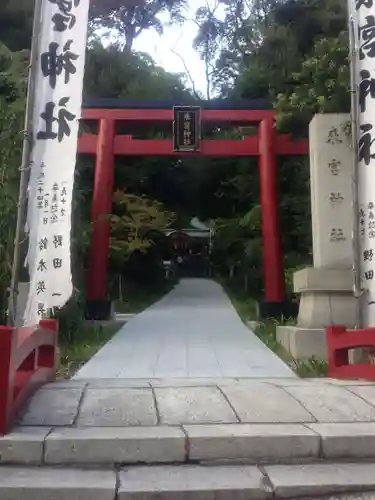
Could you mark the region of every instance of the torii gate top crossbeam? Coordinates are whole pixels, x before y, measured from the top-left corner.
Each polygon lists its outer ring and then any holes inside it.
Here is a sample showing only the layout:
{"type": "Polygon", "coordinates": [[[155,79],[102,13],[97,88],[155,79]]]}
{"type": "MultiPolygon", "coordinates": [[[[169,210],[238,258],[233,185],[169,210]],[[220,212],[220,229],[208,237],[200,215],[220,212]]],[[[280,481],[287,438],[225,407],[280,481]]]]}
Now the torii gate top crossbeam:
{"type": "MultiPolygon", "coordinates": [[[[181,156],[198,155],[215,157],[232,156],[259,156],[259,136],[246,136],[241,140],[202,139],[200,152],[175,152],[171,139],[134,139],[132,135],[120,134],[115,134],[114,143],[114,155],[141,156],[181,156]]],[[[110,120],[116,122],[174,122],[173,103],[141,103],[106,99],[86,102],[82,113],[83,120],[94,121],[110,120]]],[[[264,120],[275,120],[275,111],[268,109],[257,109],[266,102],[260,100],[234,103],[215,100],[217,101],[204,101],[197,103],[202,106],[201,111],[202,122],[227,123],[258,124],[264,120]]],[[[308,140],[293,141],[290,135],[282,134],[276,135],[274,147],[277,155],[308,155],[308,140]]],[[[97,150],[97,135],[84,133],[80,136],[78,148],[79,153],[88,154],[95,154],[97,150]]]]}

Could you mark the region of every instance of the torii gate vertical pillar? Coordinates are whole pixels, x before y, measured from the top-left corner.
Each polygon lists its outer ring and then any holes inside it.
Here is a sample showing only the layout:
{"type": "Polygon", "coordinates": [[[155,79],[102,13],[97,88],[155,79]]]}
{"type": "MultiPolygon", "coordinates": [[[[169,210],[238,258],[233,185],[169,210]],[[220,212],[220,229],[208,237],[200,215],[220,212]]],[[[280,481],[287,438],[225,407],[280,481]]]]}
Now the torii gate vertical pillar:
{"type": "Polygon", "coordinates": [[[111,212],[112,207],[114,176],[114,158],[115,120],[109,119],[101,119],[99,125],[99,132],[97,142],[97,148],[95,170],[95,175],[91,214],[92,227],[87,284],[87,315],[89,319],[101,319],[109,317],[111,304],[107,297],[107,265],[109,252],[110,223],[108,216],[111,212]]]}
{"type": "Polygon", "coordinates": [[[285,305],[285,288],[283,258],[279,220],[279,211],[277,177],[277,159],[275,147],[276,143],[276,134],[274,118],[268,118],[261,121],[259,127],[259,157],[260,179],[260,193],[262,220],[263,246],[264,275],[265,289],[265,301],[262,307],[261,315],[266,316],[277,317],[283,312],[285,305]]]}

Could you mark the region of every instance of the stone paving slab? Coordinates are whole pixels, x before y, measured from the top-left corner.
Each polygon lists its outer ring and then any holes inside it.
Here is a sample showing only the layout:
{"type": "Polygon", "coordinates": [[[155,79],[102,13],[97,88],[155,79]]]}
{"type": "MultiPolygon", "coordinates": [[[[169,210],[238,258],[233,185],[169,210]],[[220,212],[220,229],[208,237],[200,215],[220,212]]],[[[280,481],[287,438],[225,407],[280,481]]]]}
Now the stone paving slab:
{"type": "Polygon", "coordinates": [[[364,400],[368,403],[374,406],[375,406],[375,385],[367,385],[365,386],[353,385],[348,387],[349,390],[364,400]]]}
{"type": "Polygon", "coordinates": [[[85,394],[77,420],[77,426],[129,426],[140,425],[149,426],[158,424],[155,405],[152,390],[143,388],[125,388],[121,389],[109,388],[103,389],[87,389],[85,394]]]}
{"type": "Polygon", "coordinates": [[[284,389],[288,392],[297,400],[320,422],[366,422],[375,420],[375,407],[365,401],[360,397],[355,394],[352,387],[350,391],[343,387],[327,384],[322,386],[314,385],[310,386],[307,391],[305,387],[289,386],[284,389]]]}
{"type": "Polygon", "coordinates": [[[222,386],[222,390],[238,416],[241,422],[258,423],[286,423],[311,422],[316,420],[312,414],[297,401],[281,388],[274,386],[253,382],[253,384],[248,384],[245,386],[238,385],[222,386]]]}
{"type": "Polygon", "coordinates": [[[113,471],[61,469],[62,468],[32,468],[0,467],[0,500],[29,500],[32,498],[39,500],[114,500],[116,489],[116,476],[113,471]]]}
{"type": "Polygon", "coordinates": [[[53,426],[61,426],[72,425],[75,421],[77,417],[83,393],[83,388],[63,388],[65,389],[54,390],[42,389],[37,392],[30,401],[20,420],[20,424],[24,426],[40,425],[53,426]]]}
{"type": "Polygon", "coordinates": [[[375,491],[375,463],[351,464],[342,464],[338,463],[332,464],[323,464],[291,465],[265,466],[265,471],[269,479],[276,497],[289,499],[294,497],[310,495],[327,495],[335,493],[342,493],[359,492],[369,490],[375,491]]]}
{"type": "Polygon", "coordinates": [[[61,427],[75,425],[81,427],[116,427],[164,425],[246,423],[273,424],[292,423],[336,423],[375,422],[375,401],[374,397],[375,385],[336,385],[327,380],[307,385],[285,385],[281,386],[253,380],[239,383],[235,381],[230,384],[195,385],[191,386],[173,381],[165,385],[155,385],[143,382],[138,388],[115,382],[96,386],[97,381],[89,382],[79,388],[73,380],[71,390],[68,381],[57,385],[55,391],[50,384],[36,393],[19,419],[19,424],[26,427],[31,426],[61,427]]]}
{"type": "Polygon", "coordinates": [[[222,500],[262,500],[271,496],[271,492],[267,490],[263,482],[263,476],[257,467],[247,466],[234,467],[228,466],[221,466],[206,468],[195,466],[183,466],[179,467],[169,466],[161,466],[159,467],[148,467],[130,468],[120,472],[120,484],[118,496],[118,500],[182,500],[211,500],[215,498],[222,500]]]}
{"type": "Polygon", "coordinates": [[[178,388],[159,388],[155,389],[155,393],[158,409],[160,413],[160,419],[162,424],[168,424],[173,425],[194,423],[198,424],[203,423],[225,423],[238,422],[238,419],[228,403],[217,387],[197,387],[193,388],[187,387],[180,387],[178,388]]]}

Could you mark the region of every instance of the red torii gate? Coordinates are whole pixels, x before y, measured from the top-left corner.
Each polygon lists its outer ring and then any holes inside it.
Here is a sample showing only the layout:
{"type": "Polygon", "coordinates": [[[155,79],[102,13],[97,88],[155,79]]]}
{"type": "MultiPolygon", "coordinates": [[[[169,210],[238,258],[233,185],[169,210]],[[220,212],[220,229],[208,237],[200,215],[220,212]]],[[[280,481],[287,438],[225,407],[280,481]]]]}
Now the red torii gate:
{"type": "Polygon", "coordinates": [[[157,102],[150,106],[146,104],[118,107],[100,106],[100,101],[93,107],[83,109],[83,120],[99,122],[98,134],[82,133],[79,138],[78,153],[96,155],[94,186],[92,204],[92,231],[87,286],[88,316],[102,319],[110,313],[106,298],[107,286],[107,264],[109,253],[110,224],[107,215],[111,213],[114,183],[114,159],[116,155],[131,156],[206,156],[211,157],[258,156],[260,172],[260,198],[261,202],[265,293],[265,300],[262,308],[265,315],[278,316],[285,310],[285,291],[283,259],[278,209],[277,174],[277,155],[308,155],[308,140],[293,141],[289,135],[277,135],[275,128],[275,112],[270,110],[236,109],[237,105],[227,109],[208,109],[200,102],[202,122],[220,123],[229,122],[245,125],[258,124],[258,136],[246,136],[241,140],[220,140],[202,139],[199,152],[174,152],[173,139],[133,139],[132,135],[116,134],[116,122],[169,122],[171,129],[174,118],[173,105],[155,107],[157,102]]]}

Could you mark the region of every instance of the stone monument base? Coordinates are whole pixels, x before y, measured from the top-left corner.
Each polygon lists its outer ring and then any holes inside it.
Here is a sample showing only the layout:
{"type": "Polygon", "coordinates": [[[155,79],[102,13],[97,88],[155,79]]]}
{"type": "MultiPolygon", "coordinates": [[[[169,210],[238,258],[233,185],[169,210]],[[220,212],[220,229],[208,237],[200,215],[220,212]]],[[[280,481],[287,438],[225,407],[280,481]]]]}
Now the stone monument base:
{"type": "Polygon", "coordinates": [[[298,326],[305,328],[321,329],[336,324],[343,325],[350,329],[356,327],[356,319],[357,303],[352,290],[353,277],[351,269],[307,268],[295,272],[293,277],[294,285],[294,292],[300,294],[300,303],[298,317],[298,326]]]}
{"type": "Polygon", "coordinates": [[[300,360],[307,360],[313,358],[320,360],[327,360],[327,352],[325,330],[321,329],[305,328],[297,326],[278,326],[276,332],[277,341],[282,345],[284,349],[290,353],[293,358],[300,360]]]}
{"type": "Polygon", "coordinates": [[[295,273],[293,278],[294,286],[294,292],[300,294],[300,302],[297,325],[291,326],[278,327],[276,335],[279,343],[296,359],[308,359],[313,357],[322,360],[327,359],[327,354],[325,332],[326,327],[337,324],[346,326],[348,328],[354,328],[356,324],[357,303],[352,290],[352,271],[348,269],[306,268],[295,273]]]}

